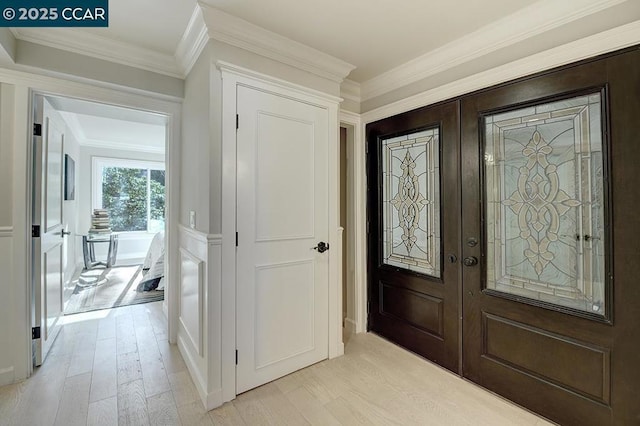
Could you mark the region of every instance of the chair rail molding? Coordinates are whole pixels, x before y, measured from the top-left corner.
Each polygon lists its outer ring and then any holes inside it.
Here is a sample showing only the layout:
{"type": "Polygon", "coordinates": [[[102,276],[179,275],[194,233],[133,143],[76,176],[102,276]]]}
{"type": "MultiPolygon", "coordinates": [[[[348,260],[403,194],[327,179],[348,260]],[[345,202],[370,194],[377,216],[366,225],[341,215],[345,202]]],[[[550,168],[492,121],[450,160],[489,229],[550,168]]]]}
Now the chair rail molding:
{"type": "Polygon", "coordinates": [[[13,227],[11,226],[0,226],[0,238],[9,238],[13,237],[13,227]]]}

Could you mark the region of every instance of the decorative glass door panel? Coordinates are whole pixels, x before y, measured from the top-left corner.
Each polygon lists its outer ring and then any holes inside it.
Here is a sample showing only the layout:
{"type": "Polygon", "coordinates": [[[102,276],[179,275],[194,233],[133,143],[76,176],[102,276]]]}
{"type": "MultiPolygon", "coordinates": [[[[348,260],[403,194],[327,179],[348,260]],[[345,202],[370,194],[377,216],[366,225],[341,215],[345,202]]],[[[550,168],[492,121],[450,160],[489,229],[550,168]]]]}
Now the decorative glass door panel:
{"type": "Polygon", "coordinates": [[[604,175],[601,96],[600,92],[592,94],[486,116],[484,120],[485,132],[485,180],[487,257],[486,262],[486,288],[509,294],[604,316],[606,304],[605,280],[604,175]]]}
{"type": "Polygon", "coordinates": [[[439,131],[437,128],[382,140],[382,178],[383,194],[382,207],[383,247],[383,263],[440,278],[441,274],[440,231],[440,190],[439,131]]]}

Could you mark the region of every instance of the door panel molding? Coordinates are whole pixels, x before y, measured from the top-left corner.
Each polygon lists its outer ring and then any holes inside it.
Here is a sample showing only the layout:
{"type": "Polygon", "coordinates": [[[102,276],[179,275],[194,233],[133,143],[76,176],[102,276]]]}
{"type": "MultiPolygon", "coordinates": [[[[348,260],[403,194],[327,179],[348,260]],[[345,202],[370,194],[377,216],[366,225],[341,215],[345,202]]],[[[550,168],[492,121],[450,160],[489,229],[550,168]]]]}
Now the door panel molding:
{"type": "MultiPolygon", "coordinates": [[[[460,207],[459,190],[459,142],[458,101],[453,101],[419,109],[370,124],[366,126],[368,197],[368,264],[367,273],[369,304],[368,329],[381,335],[455,372],[460,372],[459,335],[459,283],[460,263],[456,260],[460,257],[459,218],[460,207]],[[423,273],[398,264],[384,264],[384,243],[390,239],[388,225],[383,227],[383,197],[391,198],[391,191],[382,187],[390,182],[383,179],[383,142],[390,140],[394,146],[399,143],[404,160],[393,157],[397,167],[406,167],[401,178],[393,177],[393,185],[399,185],[400,180],[413,180],[414,186],[403,193],[399,188],[394,201],[398,207],[420,209],[419,204],[436,203],[440,216],[437,233],[427,233],[427,237],[438,237],[437,247],[429,246],[436,250],[438,266],[431,269],[439,272],[439,278],[428,274],[429,269],[422,268],[423,273]],[[434,137],[435,133],[428,132],[437,128],[438,150],[430,154],[438,156],[438,161],[430,163],[436,166],[438,190],[436,200],[422,200],[426,196],[413,193],[419,174],[428,174],[428,167],[422,170],[412,164],[413,158],[408,158],[409,146],[413,147],[422,138],[399,140],[427,130],[425,137],[434,137]],[[454,262],[447,261],[452,256],[454,262]],[[410,311],[403,315],[402,310],[410,311]]],[[[409,253],[411,244],[404,241],[420,241],[405,228],[415,228],[415,223],[407,223],[402,233],[402,240],[409,253]]],[[[394,222],[405,218],[397,208],[391,210],[394,222]]]]}
{"type": "Polygon", "coordinates": [[[639,132],[640,99],[627,94],[640,92],[640,50],[633,48],[506,84],[463,97],[461,101],[462,185],[463,197],[462,238],[479,237],[481,243],[474,247],[464,246],[463,255],[480,258],[480,267],[463,267],[463,310],[464,314],[463,367],[465,377],[553,420],[565,424],[603,425],[635,423],[640,416],[636,384],[640,382],[640,366],[634,361],[640,348],[640,330],[637,325],[640,290],[635,284],[640,268],[635,262],[628,262],[640,249],[637,230],[640,226],[640,216],[631,213],[640,202],[638,191],[624,189],[638,187],[640,183],[637,172],[640,153],[636,139],[639,132]],[[503,294],[485,288],[487,235],[484,228],[489,223],[484,213],[484,185],[488,182],[481,174],[484,168],[483,117],[498,111],[507,111],[546,101],[594,91],[602,93],[603,162],[605,235],[605,275],[606,317],[503,294]]]}
{"type": "Polygon", "coordinates": [[[555,385],[580,394],[588,398],[606,405],[610,405],[610,350],[593,344],[550,332],[546,330],[482,311],[483,357],[507,365],[516,370],[555,385]],[[550,354],[561,351],[570,353],[564,360],[555,359],[550,354]],[[518,343],[522,348],[516,353],[513,349],[515,335],[518,343]],[[535,349],[544,347],[550,349],[538,354],[534,353],[535,349]],[[561,370],[553,371],[559,363],[562,363],[561,370]],[[587,378],[585,383],[577,378],[587,378]]]}
{"type": "Polygon", "coordinates": [[[219,60],[216,64],[222,75],[222,226],[223,233],[222,254],[222,282],[229,283],[221,287],[221,298],[217,304],[209,309],[219,309],[223,326],[221,331],[220,350],[221,365],[219,382],[221,386],[223,403],[236,397],[235,359],[236,339],[236,297],[235,292],[236,274],[235,270],[236,258],[235,250],[236,214],[236,178],[237,174],[236,159],[236,134],[237,88],[243,86],[297,100],[326,109],[328,113],[329,157],[328,175],[329,179],[329,238],[328,242],[332,249],[327,252],[329,259],[329,357],[333,358],[344,353],[344,346],[342,342],[342,291],[339,276],[339,250],[334,249],[340,243],[339,217],[338,146],[338,106],[340,99],[334,96],[311,89],[219,60]]]}

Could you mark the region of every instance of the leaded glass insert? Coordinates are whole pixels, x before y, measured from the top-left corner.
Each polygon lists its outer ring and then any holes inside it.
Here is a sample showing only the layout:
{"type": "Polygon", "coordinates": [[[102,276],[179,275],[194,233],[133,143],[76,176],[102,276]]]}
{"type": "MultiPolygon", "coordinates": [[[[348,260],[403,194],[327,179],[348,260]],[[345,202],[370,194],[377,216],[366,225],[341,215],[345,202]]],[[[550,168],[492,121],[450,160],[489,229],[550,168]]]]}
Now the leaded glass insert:
{"type": "Polygon", "coordinates": [[[487,261],[487,288],[605,316],[605,283],[603,153],[601,114],[601,94],[598,93],[487,116],[485,120],[485,174],[487,261]]]}
{"type": "Polygon", "coordinates": [[[383,263],[436,277],[441,276],[440,231],[440,192],[439,135],[437,128],[411,134],[382,140],[383,216],[383,263]]]}

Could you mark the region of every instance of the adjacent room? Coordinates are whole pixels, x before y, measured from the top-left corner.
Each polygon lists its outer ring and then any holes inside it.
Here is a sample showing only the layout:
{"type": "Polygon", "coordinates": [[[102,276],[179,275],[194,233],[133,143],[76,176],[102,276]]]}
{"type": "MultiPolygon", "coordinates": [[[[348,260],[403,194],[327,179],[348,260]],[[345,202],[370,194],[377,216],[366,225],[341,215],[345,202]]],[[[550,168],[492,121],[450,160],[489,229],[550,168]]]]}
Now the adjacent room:
{"type": "Polygon", "coordinates": [[[63,184],[64,190],[63,217],[65,241],[63,247],[64,281],[64,314],[68,315],[107,308],[164,300],[165,204],[165,118],[156,114],[108,105],[61,97],[46,96],[44,100],[44,113],[48,118],[50,126],[57,126],[62,133],[64,160],[63,184]]]}

